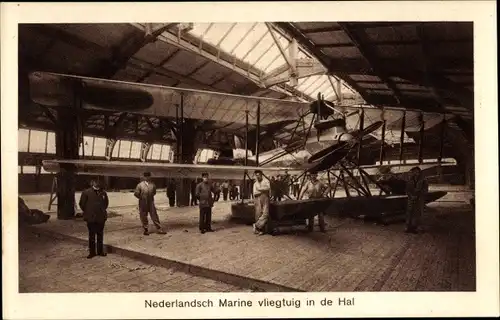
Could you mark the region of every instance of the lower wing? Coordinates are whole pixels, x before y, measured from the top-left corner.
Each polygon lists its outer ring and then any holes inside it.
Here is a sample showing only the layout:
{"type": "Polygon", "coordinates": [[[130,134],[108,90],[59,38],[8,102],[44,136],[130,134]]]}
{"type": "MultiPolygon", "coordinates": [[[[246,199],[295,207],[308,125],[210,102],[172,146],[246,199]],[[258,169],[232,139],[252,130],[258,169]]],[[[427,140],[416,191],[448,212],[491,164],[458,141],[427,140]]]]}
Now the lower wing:
{"type": "Polygon", "coordinates": [[[87,160],[44,160],[42,163],[44,170],[51,173],[56,173],[64,170],[70,167],[78,174],[83,175],[90,175],[124,177],[138,177],[142,176],[144,172],[150,172],[152,177],[173,178],[200,178],[202,173],[207,172],[212,179],[242,180],[246,171],[252,177],[255,170],[261,170],[266,176],[273,176],[279,173],[284,173],[287,169],[290,174],[296,174],[300,171],[291,168],[271,167],[267,168],[259,167],[240,166],[218,165],[194,164],[151,163],[145,162],[113,161],[87,160]]]}

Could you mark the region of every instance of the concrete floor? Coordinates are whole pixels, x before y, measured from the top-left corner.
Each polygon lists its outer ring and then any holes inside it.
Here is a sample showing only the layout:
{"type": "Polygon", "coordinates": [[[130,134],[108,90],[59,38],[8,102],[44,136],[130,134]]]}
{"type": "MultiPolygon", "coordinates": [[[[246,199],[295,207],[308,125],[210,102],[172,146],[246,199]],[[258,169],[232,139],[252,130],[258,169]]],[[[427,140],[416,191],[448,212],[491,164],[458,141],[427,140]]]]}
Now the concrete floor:
{"type": "Polygon", "coordinates": [[[48,292],[156,292],[234,292],[246,290],[217,281],[166,268],[150,265],[125,257],[111,254],[106,257],[95,257],[91,259],[86,259],[87,251],[86,247],[70,242],[60,240],[21,228],[19,236],[20,241],[19,254],[19,293],[48,292]],[[56,272],[62,268],[65,272],[56,272]]]}
{"type": "MultiPolygon", "coordinates": [[[[404,226],[399,224],[384,227],[365,223],[359,220],[328,218],[327,233],[304,233],[299,231],[275,237],[253,235],[250,227],[234,224],[228,220],[230,209],[230,203],[215,203],[213,225],[217,232],[202,235],[197,232],[198,212],[197,207],[167,208],[165,197],[158,197],[158,206],[160,218],[168,231],[167,235],[152,234],[146,237],[142,234],[134,198],[131,193],[110,193],[111,213],[106,226],[105,243],[117,254],[110,254],[105,261],[116,261],[125,256],[150,266],[186,272],[197,276],[231,284],[236,288],[271,291],[475,291],[475,258],[474,213],[468,202],[472,194],[461,189],[449,188],[452,192],[444,198],[430,205],[423,220],[425,233],[418,235],[403,234],[404,226]]],[[[31,227],[35,232],[73,241],[80,251],[63,246],[63,242],[54,243],[53,250],[84,257],[63,262],[72,270],[78,266],[97,262],[84,260],[87,233],[85,223],[80,220],[69,221],[57,220],[54,214],[48,223],[31,227]]],[[[48,196],[35,195],[23,197],[30,208],[46,208],[48,196]]],[[[47,292],[58,289],[47,286],[26,282],[22,285],[27,291],[31,286],[47,292]]],[[[26,271],[20,278],[30,280],[30,271],[26,271]]],[[[158,290],[184,290],[173,287],[158,290]]],[[[120,286],[125,293],[130,289],[120,286]]],[[[36,277],[37,281],[47,281],[36,277]]],[[[433,187],[441,190],[446,187],[433,187]]]]}

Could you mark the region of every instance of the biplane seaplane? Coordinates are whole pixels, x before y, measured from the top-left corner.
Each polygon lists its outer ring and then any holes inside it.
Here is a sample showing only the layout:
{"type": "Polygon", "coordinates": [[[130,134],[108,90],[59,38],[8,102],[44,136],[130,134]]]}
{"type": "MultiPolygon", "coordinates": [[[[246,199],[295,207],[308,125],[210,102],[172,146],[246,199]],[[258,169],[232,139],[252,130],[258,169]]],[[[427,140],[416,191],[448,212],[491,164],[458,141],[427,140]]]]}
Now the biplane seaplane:
{"type": "MultiPolygon", "coordinates": [[[[307,173],[327,173],[329,180],[331,175],[336,178],[335,188],[342,183],[348,196],[336,199],[334,194],[322,200],[289,200],[271,205],[271,215],[277,220],[287,220],[283,218],[303,219],[305,214],[310,221],[313,212],[350,212],[357,208],[370,207],[376,213],[402,208],[405,202],[405,196],[399,196],[396,203],[386,188],[379,186],[386,195],[372,196],[369,186],[370,175],[364,169],[377,168],[381,165],[359,166],[352,157],[356,148],[361,145],[364,139],[381,128],[385,122],[378,120],[364,127],[362,122],[360,128],[348,131],[346,127],[346,120],[355,115],[364,118],[364,109],[358,108],[353,112],[346,114],[345,110],[349,106],[339,106],[324,100],[320,95],[314,103],[248,96],[118,81],[44,72],[33,72],[29,77],[31,99],[38,104],[53,109],[72,108],[77,114],[81,109],[88,110],[122,112],[163,118],[211,120],[225,128],[244,125],[246,139],[251,129],[257,135],[254,160],[246,156],[242,166],[227,153],[207,164],[177,163],[160,163],[88,160],[84,159],[56,159],[43,161],[44,170],[53,173],[70,168],[75,174],[123,177],[138,177],[149,171],[153,177],[178,178],[199,178],[202,172],[208,172],[213,179],[246,180],[256,169],[269,176],[284,172],[302,177],[307,173]],[[271,160],[277,160],[281,153],[288,154],[303,149],[315,152],[300,167],[278,167],[266,166],[273,161],[259,162],[259,141],[262,133],[276,131],[298,120],[303,122],[309,119],[309,127],[299,140],[292,141],[286,147],[276,151],[271,160]],[[349,188],[356,190],[361,197],[350,197],[349,188]],[[358,172],[358,179],[352,174],[353,170],[358,172]]],[[[388,164],[410,170],[411,164],[388,164]]],[[[434,201],[445,194],[429,196],[429,201],[434,201]]],[[[426,166],[446,165],[446,163],[425,163],[426,166]]],[[[370,110],[381,115],[379,108],[370,110]]],[[[249,202],[238,205],[250,206],[249,202]]]]}

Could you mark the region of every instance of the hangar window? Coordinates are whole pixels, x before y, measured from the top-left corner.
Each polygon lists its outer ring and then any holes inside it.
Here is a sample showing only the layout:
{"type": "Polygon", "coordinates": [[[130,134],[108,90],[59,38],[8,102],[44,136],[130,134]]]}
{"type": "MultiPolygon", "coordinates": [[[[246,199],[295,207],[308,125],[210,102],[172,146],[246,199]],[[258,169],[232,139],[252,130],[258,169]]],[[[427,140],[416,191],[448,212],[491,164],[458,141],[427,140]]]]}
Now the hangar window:
{"type": "Polygon", "coordinates": [[[119,141],[121,142],[119,154],[119,158],[130,158],[131,146],[131,141],[123,140],[119,141]]]}
{"type": "Polygon", "coordinates": [[[118,140],[116,143],[112,153],[112,158],[118,158],[119,153],[121,144],[121,140],[118,140]]]}
{"type": "Polygon", "coordinates": [[[29,137],[30,131],[31,130],[25,129],[19,129],[18,132],[18,151],[21,152],[28,152],[29,137]]]}
{"type": "Polygon", "coordinates": [[[24,173],[22,174],[35,174],[36,172],[36,167],[34,166],[23,166],[22,172],[24,173]]]}
{"type": "Polygon", "coordinates": [[[153,144],[150,149],[149,153],[149,157],[148,158],[152,160],[160,160],[162,146],[158,144],[153,144]]]}
{"type": "Polygon", "coordinates": [[[84,136],[83,141],[83,146],[80,142],[79,153],[80,156],[84,155],[85,157],[89,157],[93,155],[94,137],[86,136],[84,136]]]}
{"type": "Polygon", "coordinates": [[[131,158],[135,159],[139,159],[140,157],[141,146],[141,142],[135,141],[133,141],[131,145],[131,158]]]}
{"type": "Polygon", "coordinates": [[[45,153],[46,148],[47,132],[45,131],[31,130],[29,137],[29,152],[36,153],[45,153]]]}
{"type": "Polygon", "coordinates": [[[214,157],[215,153],[213,150],[209,149],[202,149],[198,158],[197,162],[202,163],[206,163],[208,160],[209,159],[214,157]]]}
{"type": "Polygon", "coordinates": [[[18,174],[22,174],[22,166],[18,166],[18,174]]]}
{"type": "Polygon", "coordinates": [[[106,144],[106,140],[105,138],[95,137],[94,142],[93,156],[96,157],[104,157],[105,155],[106,144]]]}
{"type": "Polygon", "coordinates": [[[46,153],[51,154],[55,154],[56,152],[56,145],[55,136],[55,132],[48,132],[47,135],[47,144],[46,153]]]}
{"type": "Polygon", "coordinates": [[[171,153],[171,146],[169,145],[164,145],[161,147],[163,147],[161,156],[161,160],[164,161],[170,161],[171,153]]]}

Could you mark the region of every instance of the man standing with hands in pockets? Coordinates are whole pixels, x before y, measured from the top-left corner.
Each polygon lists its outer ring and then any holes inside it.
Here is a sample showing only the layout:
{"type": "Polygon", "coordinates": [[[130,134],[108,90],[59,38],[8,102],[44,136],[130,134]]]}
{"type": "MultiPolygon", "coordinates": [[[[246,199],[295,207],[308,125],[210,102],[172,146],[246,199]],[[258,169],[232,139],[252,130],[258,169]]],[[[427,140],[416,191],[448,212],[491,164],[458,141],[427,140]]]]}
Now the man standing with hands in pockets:
{"type": "Polygon", "coordinates": [[[156,188],[155,184],[151,180],[151,175],[149,172],[145,172],[142,180],[137,186],[134,193],[134,196],[139,199],[139,212],[141,221],[144,231],[143,235],[149,235],[148,227],[149,223],[148,218],[148,212],[154,224],[157,229],[159,234],[167,234],[163,230],[159,220],[155,205],[154,198],[156,194],[156,188]]]}
{"type": "Polygon", "coordinates": [[[196,186],[196,196],[199,201],[199,209],[200,213],[199,222],[199,229],[202,234],[209,232],[213,232],[211,225],[212,209],[214,201],[213,194],[215,193],[215,189],[213,185],[209,182],[208,177],[208,173],[204,172],[206,173],[202,173],[202,182],[196,186]]]}
{"type": "Polygon", "coordinates": [[[254,233],[261,235],[265,232],[267,225],[269,217],[269,211],[270,193],[271,189],[269,180],[263,177],[262,171],[256,170],[255,172],[256,180],[253,185],[253,192],[255,208],[256,223],[253,225],[254,233]]]}

